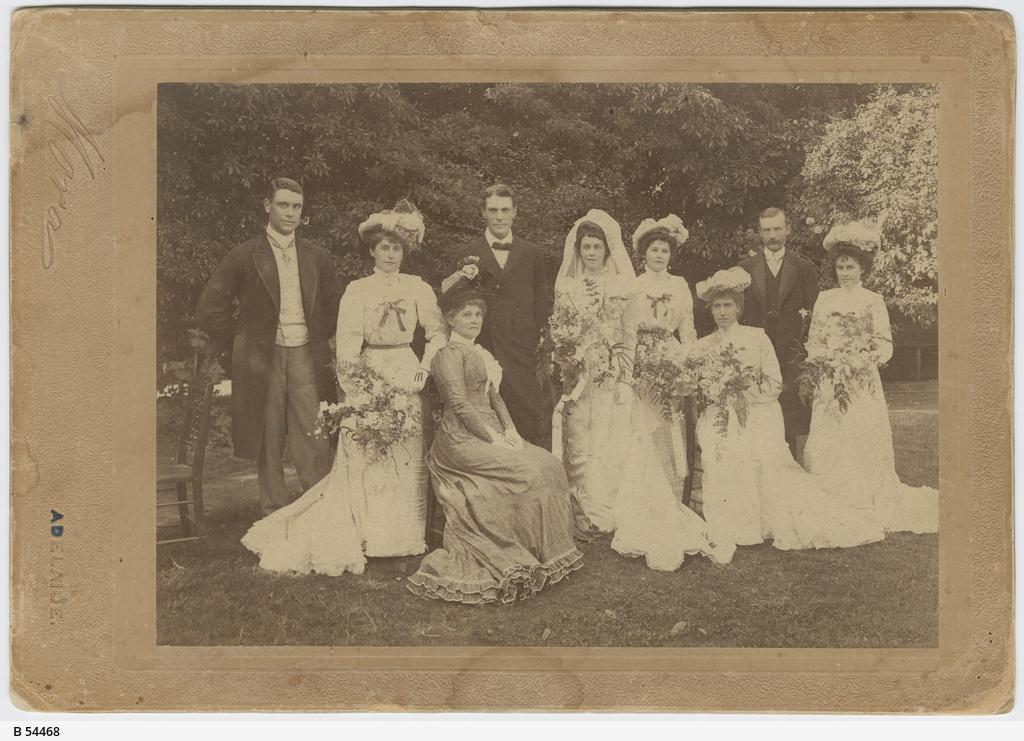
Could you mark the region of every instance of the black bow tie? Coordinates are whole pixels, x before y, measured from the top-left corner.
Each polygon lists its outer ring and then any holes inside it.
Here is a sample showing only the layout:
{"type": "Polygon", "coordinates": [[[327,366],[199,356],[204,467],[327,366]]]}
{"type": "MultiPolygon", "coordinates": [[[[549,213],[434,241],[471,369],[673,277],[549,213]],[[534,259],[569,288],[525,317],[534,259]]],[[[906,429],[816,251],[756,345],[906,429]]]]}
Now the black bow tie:
{"type": "Polygon", "coordinates": [[[511,242],[504,243],[500,242],[496,242],[491,245],[492,250],[496,250],[509,251],[512,246],[511,242]]]}

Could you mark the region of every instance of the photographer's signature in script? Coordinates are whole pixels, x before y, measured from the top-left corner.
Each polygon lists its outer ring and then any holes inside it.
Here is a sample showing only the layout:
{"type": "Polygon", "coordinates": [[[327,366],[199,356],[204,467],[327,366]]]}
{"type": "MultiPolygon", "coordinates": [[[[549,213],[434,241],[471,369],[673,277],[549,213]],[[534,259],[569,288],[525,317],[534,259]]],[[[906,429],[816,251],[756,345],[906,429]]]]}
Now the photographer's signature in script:
{"type": "Polygon", "coordinates": [[[72,180],[83,174],[82,165],[92,181],[96,179],[98,166],[106,161],[91,133],[68,102],[62,85],[58,84],[57,94],[47,95],[47,115],[46,120],[48,164],[50,181],[56,190],[56,200],[47,206],[42,222],[43,240],[41,256],[43,267],[48,269],[53,265],[57,233],[61,228],[69,206],[68,199],[72,180]]]}

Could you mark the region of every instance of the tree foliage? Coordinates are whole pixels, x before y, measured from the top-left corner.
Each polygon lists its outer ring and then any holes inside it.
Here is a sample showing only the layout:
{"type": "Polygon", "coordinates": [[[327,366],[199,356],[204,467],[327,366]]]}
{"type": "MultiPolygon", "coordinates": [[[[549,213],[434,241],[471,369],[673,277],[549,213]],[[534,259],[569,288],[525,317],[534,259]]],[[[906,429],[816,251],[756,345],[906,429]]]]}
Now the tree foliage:
{"type": "Polygon", "coordinates": [[[937,281],[936,244],[938,229],[938,92],[930,85],[902,91],[892,87],[881,88],[850,117],[835,119],[827,124],[823,134],[808,152],[803,172],[804,187],[801,192],[803,211],[818,222],[822,232],[828,225],[852,218],[878,219],[882,229],[882,245],[867,283],[883,294],[891,307],[920,326],[933,325],[937,312],[937,281]]]}
{"type": "MultiPolygon", "coordinates": [[[[564,237],[574,221],[592,207],[605,209],[619,220],[627,237],[645,216],[681,215],[692,235],[671,266],[693,283],[758,246],[755,230],[757,212],[812,192],[823,216],[848,193],[857,211],[877,202],[856,187],[856,168],[835,191],[822,188],[822,173],[856,148],[854,137],[863,106],[887,100],[868,85],[518,84],[161,84],[158,99],[158,363],[187,356],[192,312],[206,278],[230,247],[259,232],[267,221],[262,206],[265,184],[274,176],[290,176],[305,185],[308,222],[300,233],[328,248],[344,281],[367,274],[372,265],[357,241],[356,226],[369,214],[407,196],[422,209],[428,226],[424,247],[402,266],[435,285],[451,268],[455,251],[481,230],[480,199],[483,186],[499,180],[514,186],[520,195],[516,232],[544,248],[551,272],[558,268],[564,237]],[[827,132],[836,147],[823,149],[818,140],[827,132]],[[805,168],[806,151],[819,153],[805,168]]],[[[791,239],[800,248],[820,251],[820,236],[798,223],[791,239]]],[[[879,275],[895,277],[909,262],[896,257],[879,275]]],[[[913,201],[885,201],[908,220],[913,201]]],[[[879,125],[872,135],[883,134],[895,156],[897,135],[879,125]]],[[[861,171],[878,175],[884,159],[861,171]]],[[[915,137],[910,118],[903,136],[915,137]]],[[[922,118],[918,138],[928,135],[922,118]]]]}

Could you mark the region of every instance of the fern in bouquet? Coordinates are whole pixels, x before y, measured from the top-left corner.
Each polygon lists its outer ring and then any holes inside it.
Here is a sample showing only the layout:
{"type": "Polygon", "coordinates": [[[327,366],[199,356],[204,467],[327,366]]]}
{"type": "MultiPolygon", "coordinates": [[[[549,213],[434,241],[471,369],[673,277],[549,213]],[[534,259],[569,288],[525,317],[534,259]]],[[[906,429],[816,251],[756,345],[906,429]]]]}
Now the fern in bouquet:
{"type": "Polygon", "coordinates": [[[799,391],[801,398],[808,404],[816,398],[825,398],[830,387],[831,393],[828,400],[842,414],[848,410],[851,400],[850,393],[852,389],[871,387],[874,382],[874,370],[880,366],[879,338],[874,335],[871,317],[853,312],[833,312],[819,322],[814,333],[816,340],[808,345],[808,357],[800,364],[799,391]]]}
{"type": "Polygon", "coordinates": [[[627,373],[631,362],[625,347],[608,336],[605,326],[610,317],[621,316],[623,299],[612,298],[603,301],[597,283],[588,278],[584,278],[585,293],[583,298],[584,306],[580,307],[572,298],[555,306],[541,340],[541,347],[558,373],[563,394],[568,394],[584,379],[596,384],[601,384],[627,373]]]}
{"type": "Polygon", "coordinates": [[[682,345],[678,342],[670,330],[662,327],[642,328],[637,335],[636,360],[634,366],[634,379],[637,393],[651,404],[661,407],[666,417],[682,413],[684,398],[693,391],[693,382],[686,368],[686,355],[682,345]]]}
{"type": "Polygon", "coordinates": [[[763,383],[762,374],[753,367],[744,363],[737,348],[731,342],[716,345],[706,351],[692,355],[685,360],[685,373],[692,390],[698,415],[713,406],[715,430],[723,437],[727,435],[731,407],[740,426],[745,427],[748,415],[748,404],[745,392],[753,386],[763,383]]]}
{"type": "Polygon", "coordinates": [[[388,456],[393,446],[410,438],[420,430],[420,404],[417,396],[392,384],[370,365],[364,356],[355,361],[343,364],[337,369],[344,388],[342,401],[335,403],[321,402],[314,434],[338,434],[359,447],[366,456],[373,460],[381,460],[388,456]]]}

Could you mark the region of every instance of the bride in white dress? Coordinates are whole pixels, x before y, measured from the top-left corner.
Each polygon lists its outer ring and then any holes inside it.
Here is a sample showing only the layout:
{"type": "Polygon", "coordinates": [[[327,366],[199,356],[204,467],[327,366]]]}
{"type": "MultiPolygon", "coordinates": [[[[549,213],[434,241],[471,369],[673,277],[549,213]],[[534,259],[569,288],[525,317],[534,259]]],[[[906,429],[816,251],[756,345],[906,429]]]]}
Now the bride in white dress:
{"type": "MultiPolygon", "coordinates": [[[[708,543],[705,520],[680,502],[681,486],[687,472],[683,420],[666,415],[661,405],[651,400],[640,387],[633,402],[630,434],[623,443],[628,449],[613,513],[616,528],[611,547],[622,555],[644,557],[649,568],[661,571],[671,571],[680,568],[686,555],[702,554],[720,562],[730,561],[732,554],[731,545],[715,549],[708,543]]],[[[696,341],[691,294],[685,279],[668,273],[667,269],[672,253],[689,236],[681,220],[673,215],[658,221],[646,219],[633,234],[634,248],[644,261],[645,270],[633,283],[628,311],[633,330],[629,333],[637,339],[637,354],[645,351],[644,333],[670,345],[667,352],[684,362],[687,348],[696,341]]]]}
{"type": "MultiPolygon", "coordinates": [[[[614,531],[613,509],[627,452],[621,441],[622,420],[628,419],[632,400],[632,367],[628,361],[619,366],[604,352],[602,368],[592,368],[561,400],[564,445],[562,457],[574,495],[587,518],[599,532],[614,531]]],[[[577,312],[597,321],[602,341],[623,352],[634,343],[628,335],[627,306],[635,274],[623,243],[619,224],[607,212],[593,209],[574,224],[565,241],[563,259],[555,284],[555,309],[577,312]]]]}
{"type": "MultiPolygon", "coordinates": [[[[292,504],[253,524],[241,542],[260,556],[260,567],[271,571],[339,575],[347,571],[363,573],[366,557],[413,555],[425,552],[425,518],[428,476],[425,465],[423,428],[395,448],[384,460],[371,460],[353,442],[340,438],[332,472],[292,504]]],[[[398,273],[406,249],[423,235],[423,227],[420,215],[387,211],[375,214],[360,225],[360,238],[375,260],[374,274],[350,283],[340,302],[336,339],[338,368],[361,357],[389,383],[416,396],[422,409],[421,424],[430,424],[430,414],[421,394],[434,353],[446,342],[445,326],[432,289],[419,277],[398,273]],[[417,359],[409,345],[417,325],[424,327],[427,343],[423,359],[417,359]]],[[[339,384],[344,392],[347,378],[339,373],[339,384]]]]}
{"type": "Polygon", "coordinates": [[[936,532],[938,528],[938,492],[929,486],[913,487],[902,483],[895,472],[891,422],[877,368],[892,357],[893,347],[889,316],[883,298],[863,286],[862,279],[869,271],[880,242],[877,228],[865,222],[836,225],[827,235],[824,243],[840,286],[821,293],[814,307],[807,350],[809,358],[825,353],[841,339],[840,322],[861,327],[876,342],[877,354],[867,377],[847,388],[848,402],[844,412],[837,407],[833,385],[825,378],[818,389],[813,403],[811,424],[804,455],[808,469],[824,478],[832,489],[839,492],[847,505],[863,510],[873,523],[879,539],[886,532],[910,531],[915,533],[936,532]]]}

